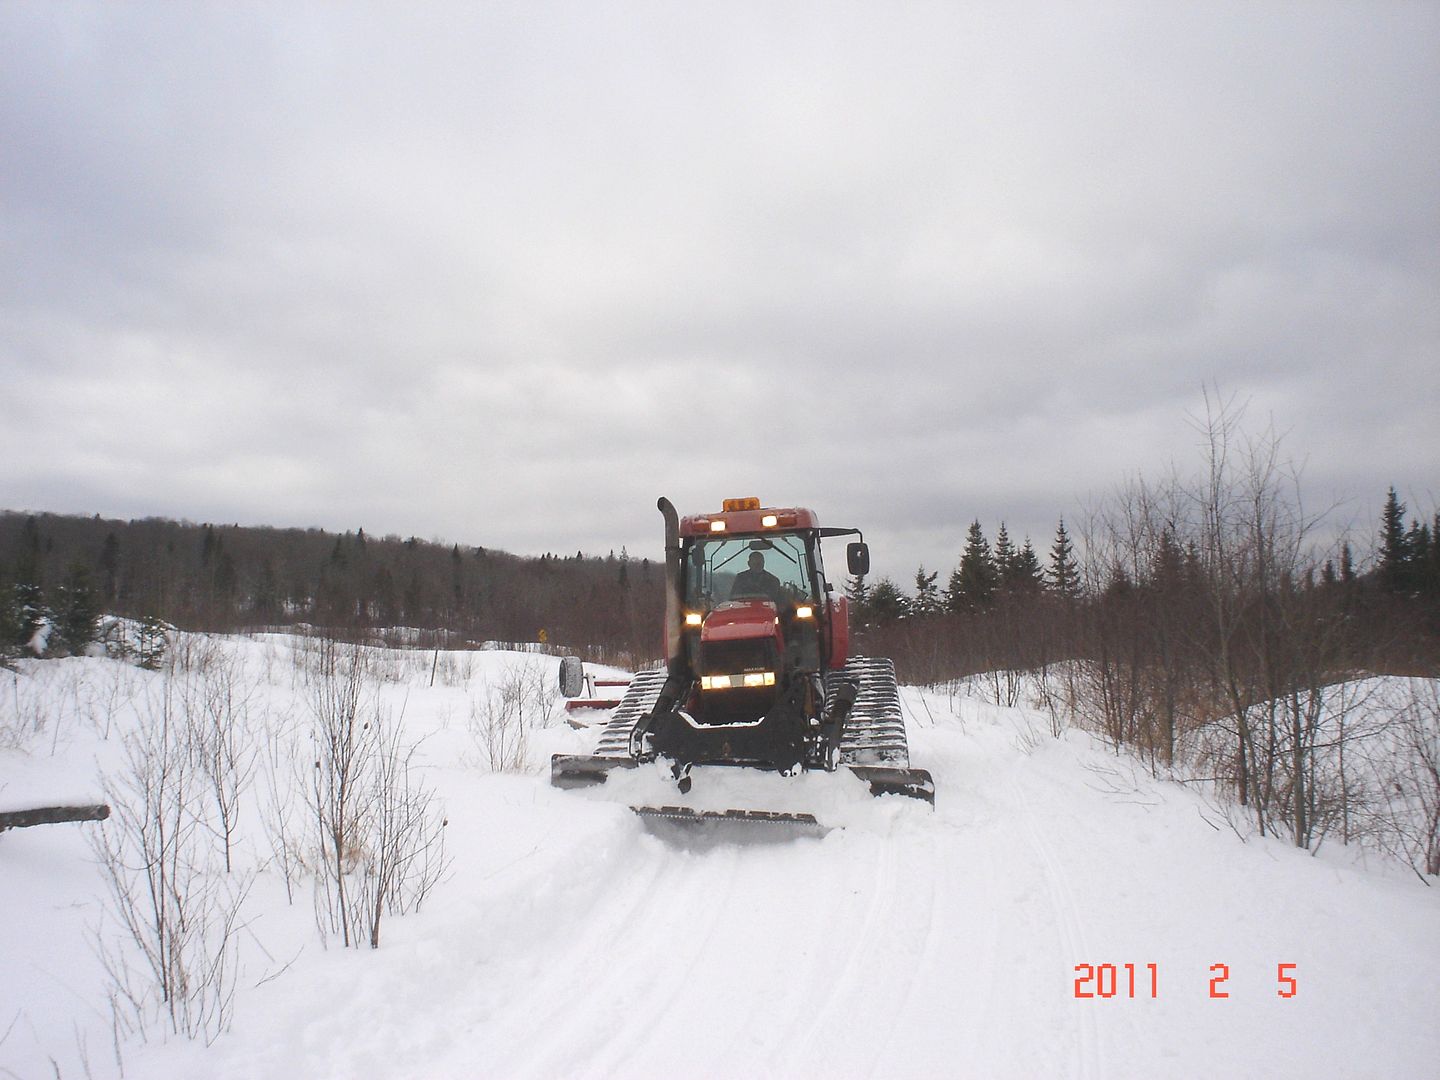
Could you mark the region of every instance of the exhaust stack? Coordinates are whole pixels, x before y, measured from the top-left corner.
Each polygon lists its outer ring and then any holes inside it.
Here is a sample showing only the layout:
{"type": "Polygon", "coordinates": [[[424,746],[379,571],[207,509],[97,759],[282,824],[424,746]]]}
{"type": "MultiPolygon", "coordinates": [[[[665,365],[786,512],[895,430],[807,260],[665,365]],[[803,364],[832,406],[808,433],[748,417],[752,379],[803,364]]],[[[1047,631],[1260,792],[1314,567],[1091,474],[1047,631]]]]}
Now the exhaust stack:
{"type": "Polygon", "coordinates": [[[658,499],[657,506],[664,518],[665,538],[665,610],[666,614],[665,641],[668,671],[674,675],[682,665],[682,639],[681,634],[683,569],[679,536],[678,514],[672,503],[663,496],[658,499]]]}

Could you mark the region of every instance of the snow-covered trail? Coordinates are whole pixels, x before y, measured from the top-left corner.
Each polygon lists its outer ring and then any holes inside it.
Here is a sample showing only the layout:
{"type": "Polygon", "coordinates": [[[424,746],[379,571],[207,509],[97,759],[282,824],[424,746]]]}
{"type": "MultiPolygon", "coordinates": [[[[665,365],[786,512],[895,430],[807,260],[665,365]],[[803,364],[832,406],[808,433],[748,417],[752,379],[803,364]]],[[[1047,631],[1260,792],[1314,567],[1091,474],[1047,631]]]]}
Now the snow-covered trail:
{"type": "Polygon", "coordinates": [[[916,759],[934,771],[939,796],[935,810],[888,798],[851,808],[850,826],[821,836],[784,839],[762,826],[744,844],[656,837],[616,799],[549,790],[540,778],[507,778],[454,817],[484,816],[506,850],[485,866],[461,866],[422,918],[394,922],[382,951],[307,968],[285,999],[332,1000],[333,1009],[263,1014],[244,1001],[235,1032],[203,1058],[214,1076],[283,1075],[300,1060],[311,1075],[385,1077],[888,1077],[1409,1076],[1440,1044],[1432,1022],[1440,1007],[1434,976],[1440,908],[1418,884],[1320,861],[1270,840],[1244,843],[1197,798],[1072,735],[1058,742],[1030,736],[1023,715],[970,702],[949,703],[908,691],[916,759]],[[1076,964],[1117,965],[1119,993],[1109,998],[1076,999],[1076,964]],[[1298,994],[1280,998],[1279,964],[1295,964],[1298,994]],[[1211,997],[1212,964],[1227,964],[1226,998],[1211,997]],[[1138,971],[1136,997],[1128,997],[1125,963],[1138,971]]]}
{"type": "MultiPolygon", "coordinates": [[[[752,825],[744,843],[706,832],[652,833],[627,807],[631,801],[682,801],[661,777],[638,770],[589,791],[554,790],[544,774],[491,775],[466,764],[465,697],[515,659],[480,653],[470,686],[427,687],[425,671],[389,684],[447,809],[453,872],[416,915],[387,920],[379,951],[320,947],[303,887],[290,906],[274,868],[261,872],[247,909],[246,962],[230,1031],[209,1047],[179,1039],[124,1044],[125,1076],[246,1078],[655,1077],[1423,1077],[1440,1057],[1440,892],[1377,860],[1366,868],[1341,849],[1313,857],[1274,840],[1244,839],[1194,791],[1160,781],[1076,731],[1052,740],[1037,713],[904,689],[914,763],[934,773],[937,805],[871,797],[849,776],[761,777],[697,770],[693,799],[810,809],[842,826],[817,837],[752,825]],[[1076,998],[1077,964],[1111,973],[1080,986],[1110,997],[1076,998]]],[[[0,903],[13,917],[0,931],[0,1076],[66,1075],[114,1076],[103,985],[88,943],[103,888],[78,827],[9,833],[0,847],[0,903]]],[[[91,791],[97,770],[115,767],[115,742],[97,741],[83,725],[30,751],[0,753],[9,797],[91,791]]],[[[239,644],[264,671],[275,706],[298,708],[283,651],[239,644]]],[[[534,753],[585,751],[594,734],[552,727],[534,753]]]]}

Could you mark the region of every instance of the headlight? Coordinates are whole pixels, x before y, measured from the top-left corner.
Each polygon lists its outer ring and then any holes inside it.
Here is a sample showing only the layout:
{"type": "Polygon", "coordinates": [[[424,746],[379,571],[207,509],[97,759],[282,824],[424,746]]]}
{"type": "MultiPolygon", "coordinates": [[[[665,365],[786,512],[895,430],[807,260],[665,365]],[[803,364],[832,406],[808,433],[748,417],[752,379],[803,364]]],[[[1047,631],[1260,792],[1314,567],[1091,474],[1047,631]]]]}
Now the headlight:
{"type": "Polygon", "coordinates": [[[689,627],[697,627],[703,625],[703,615],[698,612],[686,612],[684,616],[684,624],[689,627]]]}
{"type": "Polygon", "coordinates": [[[744,687],[766,687],[775,685],[775,672],[752,672],[733,675],[716,675],[700,676],[701,690],[715,690],[744,687]]]}
{"type": "Polygon", "coordinates": [[[806,605],[801,605],[796,608],[795,614],[797,619],[808,619],[813,617],[814,613],[813,607],[806,605]]]}

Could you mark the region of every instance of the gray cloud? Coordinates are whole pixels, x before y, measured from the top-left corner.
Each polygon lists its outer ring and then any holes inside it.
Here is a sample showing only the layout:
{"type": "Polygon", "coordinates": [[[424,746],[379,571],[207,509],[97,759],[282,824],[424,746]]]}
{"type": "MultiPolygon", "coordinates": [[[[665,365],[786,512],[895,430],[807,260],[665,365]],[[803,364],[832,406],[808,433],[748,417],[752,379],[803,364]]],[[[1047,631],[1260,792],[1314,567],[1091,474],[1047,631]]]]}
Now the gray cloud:
{"type": "Polygon", "coordinates": [[[1216,383],[1277,423],[1319,490],[1373,510],[1392,481],[1420,508],[1435,505],[1440,393],[1440,66],[1435,8],[1418,6],[935,5],[719,6],[300,6],[183,9],[138,5],[6,5],[0,17],[0,448],[3,506],[413,532],[527,551],[657,547],[654,495],[698,509],[734,493],[807,504],[874,534],[887,573],[950,566],[972,517],[1046,545],[1056,517],[1129,474],[1192,459],[1202,386],[1216,383]]]}

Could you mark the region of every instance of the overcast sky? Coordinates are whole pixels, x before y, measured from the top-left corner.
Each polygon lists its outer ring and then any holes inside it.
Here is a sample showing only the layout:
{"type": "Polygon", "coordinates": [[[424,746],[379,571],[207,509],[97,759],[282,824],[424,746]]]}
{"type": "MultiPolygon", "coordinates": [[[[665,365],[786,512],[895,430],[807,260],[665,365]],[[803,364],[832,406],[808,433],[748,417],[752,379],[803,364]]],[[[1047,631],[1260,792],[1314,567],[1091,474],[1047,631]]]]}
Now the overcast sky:
{"type": "Polygon", "coordinates": [[[827,523],[863,526],[880,570],[909,581],[918,562],[948,573],[972,518],[1048,547],[1055,521],[1132,475],[1199,461],[1192,427],[1206,384],[1248,403],[1252,427],[1275,420],[1312,493],[1369,531],[1390,483],[1420,513],[1434,513],[1440,491],[1440,6],[1435,3],[1031,4],[778,3],[266,5],[8,3],[0,19],[0,507],[411,534],[520,551],[659,553],[658,494],[695,513],[737,494],[814,507],[827,523]]]}

